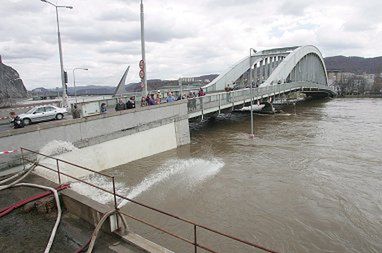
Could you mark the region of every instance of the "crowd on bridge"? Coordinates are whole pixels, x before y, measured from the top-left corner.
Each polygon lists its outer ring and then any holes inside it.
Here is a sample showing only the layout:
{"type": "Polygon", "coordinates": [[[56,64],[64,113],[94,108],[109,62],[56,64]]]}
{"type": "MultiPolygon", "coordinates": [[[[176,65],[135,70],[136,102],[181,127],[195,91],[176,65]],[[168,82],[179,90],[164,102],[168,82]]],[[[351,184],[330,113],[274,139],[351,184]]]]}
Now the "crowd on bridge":
{"type": "MultiPolygon", "coordinates": [[[[187,93],[177,95],[176,97],[172,91],[167,92],[167,95],[164,99],[160,90],[159,90],[155,93],[150,93],[146,96],[142,96],[141,100],[140,101],[140,107],[142,107],[158,105],[166,103],[170,103],[181,100],[186,99],[192,99],[196,97],[201,97],[206,95],[206,94],[203,89],[204,88],[200,88],[197,94],[195,91],[190,91],[187,93]]],[[[135,96],[133,96],[125,103],[124,103],[122,98],[119,98],[117,103],[115,107],[115,111],[119,111],[123,110],[134,109],[136,101],[135,100],[135,96]]],[[[106,104],[102,105],[104,106],[101,105],[101,113],[105,113],[106,111],[106,104]]]]}

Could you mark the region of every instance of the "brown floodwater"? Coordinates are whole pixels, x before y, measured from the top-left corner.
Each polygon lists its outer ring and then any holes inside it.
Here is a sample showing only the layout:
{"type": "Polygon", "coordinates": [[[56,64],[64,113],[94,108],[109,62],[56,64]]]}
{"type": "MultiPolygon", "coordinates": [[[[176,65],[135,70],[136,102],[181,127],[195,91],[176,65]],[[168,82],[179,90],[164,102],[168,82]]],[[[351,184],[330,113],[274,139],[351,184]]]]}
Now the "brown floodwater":
{"type": "MultiPolygon", "coordinates": [[[[223,115],[214,120],[191,125],[191,144],[177,149],[133,162],[107,171],[118,178],[119,190],[139,201],[221,231],[281,252],[382,252],[382,99],[335,99],[309,102],[285,109],[285,114],[255,116],[255,140],[249,138],[250,115],[236,113],[223,115]]],[[[193,227],[182,222],[146,210],[128,202],[122,209],[166,229],[193,240],[193,227]]],[[[176,252],[193,252],[193,247],[144,225],[128,220],[132,230],[176,252]]],[[[258,252],[254,249],[198,229],[198,242],[220,252],[258,252]]],[[[133,142],[126,151],[134,147],[133,142]]]]}

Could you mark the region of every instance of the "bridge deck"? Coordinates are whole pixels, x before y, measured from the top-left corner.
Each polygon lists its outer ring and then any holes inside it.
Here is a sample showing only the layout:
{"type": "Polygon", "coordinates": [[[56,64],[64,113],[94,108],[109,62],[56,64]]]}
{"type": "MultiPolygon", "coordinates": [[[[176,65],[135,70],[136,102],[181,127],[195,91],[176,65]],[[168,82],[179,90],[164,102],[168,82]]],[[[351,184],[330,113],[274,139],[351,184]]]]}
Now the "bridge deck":
{"type": "MultiPolygon", "coordinates": [[[[224,92],[209,94],[205,96],[188,100],[188,114],[190,119],[211,113],[215,113],[225,109],[232,108],[239,105],[243,105],[251,102],[251,95],[249,87],[244,89],[236,90],[229,92],[224,92]]],[[[293,82],[289,83],[279,84],[270,86],[253,88],[253,92],[252,96],[254,100],[257,100],[272,97],[294,91],[298,91],[309,92],[313,91],[317,93],[325,93],[329,96],[335,95],[334,89],[325,85],[307,82],[293,82]]]]}

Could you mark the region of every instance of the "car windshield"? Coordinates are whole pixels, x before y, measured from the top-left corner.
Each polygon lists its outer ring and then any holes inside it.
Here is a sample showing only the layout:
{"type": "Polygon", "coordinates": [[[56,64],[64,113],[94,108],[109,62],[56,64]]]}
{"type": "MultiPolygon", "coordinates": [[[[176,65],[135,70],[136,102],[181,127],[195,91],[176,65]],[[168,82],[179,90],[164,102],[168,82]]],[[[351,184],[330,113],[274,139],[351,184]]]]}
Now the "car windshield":
{"type": "Polygon", "coordinates": [[[30,114],[34,112],[36,108],[33,108],[29,110],[24,114],[30,114]]]}

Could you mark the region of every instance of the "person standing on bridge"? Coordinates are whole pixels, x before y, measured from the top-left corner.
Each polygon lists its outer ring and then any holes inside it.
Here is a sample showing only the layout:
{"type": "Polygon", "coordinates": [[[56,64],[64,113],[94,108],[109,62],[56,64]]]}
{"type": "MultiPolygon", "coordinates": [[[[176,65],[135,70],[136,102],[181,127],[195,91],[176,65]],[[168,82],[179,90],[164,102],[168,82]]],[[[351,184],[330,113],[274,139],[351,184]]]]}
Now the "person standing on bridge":
{"type": "Polygon", "coordinates": [[[102,103],[100,107],[100,111],[102,115],[103,114],[107,113],[107,108],[106,103],[102,103]]]}
{"type": "Polygon", "coordinates": [[[115,107],[115,110],[118,111],[124,110],[126,109],[125,102],[124,104],[121,98],[120,99],[119,97],[118,102],[115,107]]]}
{"type": "Polygon", "coordinates": [[[156,105],[156,102],[154,98],[154,94],[150,94],[152,95],[148,96],[148,104],[149,106],[156,105]]]}
{"type": "Polygon", "coordinates": [[[141,107],[144,107],[148,105],[147,101],[147,97],[143,96],[142,95],[141,102],[141,107]]]}
{"type": "Polygon", "coordinates": [[[78,109],[77,105],[76,103],[73,107],[72,111],[72,115],[73,119],[76,119],[81,117],[81,112],[79,108],[78,109]]]}
{"type": "Polygon", "coordinates": [[[206,94],[203,89],[204,88],[200,88],[198,94],[199,97],[205,96],[206,94]]]}
{"type": "Polygon", "coordinates": [[[126,105],[126,109],[134,109],[135,107],[135,96],[133,96],[127,101],[126,105]]]}
{"type": "Polygon", "coordinates": [[[25,127],[24,126],[24,124],[20,117],[13,111],[11,113],[10,111],[10,116],[12,120],[14,127],[14,129],[21,128],[25,127]]]}
{"type": "Polygon", "coordinates": [[[172,92],[168,92],[168,97],[167,95],[166,102],[169,103],[174,102],[175,101],[175,97],[173,96],[172,92]]]}

